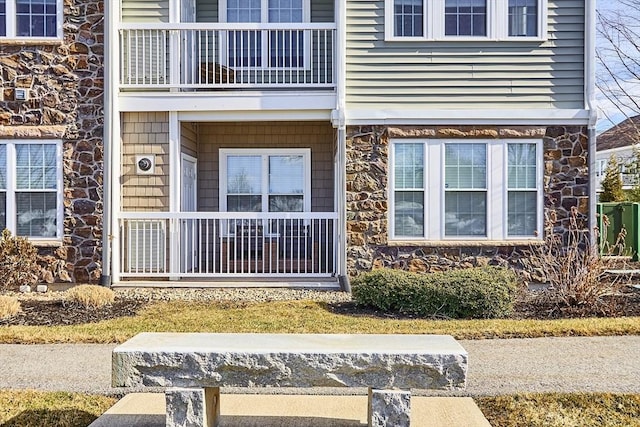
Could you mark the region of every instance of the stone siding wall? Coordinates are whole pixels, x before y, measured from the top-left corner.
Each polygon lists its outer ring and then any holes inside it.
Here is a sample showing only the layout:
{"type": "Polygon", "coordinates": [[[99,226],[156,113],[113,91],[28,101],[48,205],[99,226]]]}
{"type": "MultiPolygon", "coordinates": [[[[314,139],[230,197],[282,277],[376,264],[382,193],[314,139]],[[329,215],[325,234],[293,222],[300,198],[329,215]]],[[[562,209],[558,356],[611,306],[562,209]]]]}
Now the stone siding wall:
{"type": "Polygon", "coordinates": [[[42,252],[63,261],[67,270],[58,272],[61,279],[76,282],[96,282],[100,277],[103,204],[103,125],[104,1],[88,0],[64,0],[63,41],[38,44],[34,42],[2,41],[0,52],[0,139],[61,139],[63,144],[64,204],[64,234],[61,246],[56,248],[42,248],[42,252]],[[29,98],[25,101],[15,100],[15,88],[26,88],[29,98]]]}
{"type": "Polygon", "coordinates": [[[407,244],[389,241],[388,225],[389,169],[389,142],[390,138],[453,139],[508,139],[527,138],[542,139],[544,150],[544,190],[545,212],[554,211],[557,216],[555,231],[561,235],[567,235],[572,208],[577,209],[579,217],[584,225],[589,212],[588,136],[586,127],[490,127],[422,127],[352,126],[347,128],[347,249],[348,273],[353,276],[361,272],[384,267],[423,272],[428,272],[490,264],[519,266],[521,258],[530,247],[527,243],[493,242],[414,242],[407,244]]]}

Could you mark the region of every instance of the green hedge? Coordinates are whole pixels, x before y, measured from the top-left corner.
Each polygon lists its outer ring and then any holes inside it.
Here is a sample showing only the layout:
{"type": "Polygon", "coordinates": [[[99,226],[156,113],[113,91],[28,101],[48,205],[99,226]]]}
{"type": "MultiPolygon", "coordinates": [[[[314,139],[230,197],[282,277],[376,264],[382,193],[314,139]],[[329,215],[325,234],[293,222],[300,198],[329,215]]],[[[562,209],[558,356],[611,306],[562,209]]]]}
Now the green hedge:
{"type": "Polygon", "coordinates": [[[353,297],[358,304],[375,308],[385,312],[415,315],[424,317],[473,318],[495,318],[508,316],[512,311],[517,288],[517,277],[511,270],[494,267],[476,267],[476,268],[453,270],[439,273],[419,274],[399,270],[381,269],[362,274],[351,281],[353,297]]]}

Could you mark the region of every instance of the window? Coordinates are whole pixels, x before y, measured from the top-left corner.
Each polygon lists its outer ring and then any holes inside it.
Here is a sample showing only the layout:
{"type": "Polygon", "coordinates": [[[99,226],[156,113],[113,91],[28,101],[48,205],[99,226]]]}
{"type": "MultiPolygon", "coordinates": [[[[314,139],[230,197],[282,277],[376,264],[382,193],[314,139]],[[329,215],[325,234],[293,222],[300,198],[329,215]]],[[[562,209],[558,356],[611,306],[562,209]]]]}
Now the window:
{"type": "Polygon", "coordinates": [[[385,40],[407,41],[412,40],[442,40],[459,39],[520,40],[526,39],[542,40],[545,33],[546,19],[547,0],[385,0],[385,40]]]}
{"type": "Polygon", "coordinates": [[[486,0],[445,0],[445,36],[487,36],[486,28],[487,24],[487,9],[486,0]]]}
{"type": "MultiPolygon", "coordinates": [[[[306,43],[304,31],[283,29],[273,30],[257,30],[248,30],[229,31],[227,46],[227,62],[230,67],[237,68],[300,68],[305,67],[306,43]]],[[[296,23],[309,22],[310,10],[309,1],[305,0],[226,0],[221,3],[221,15],[227,22],[242,23],[296,23]]]]}
{"type": "Polygon", "coordinates": [[[18,141],[14,142],[0,143],[0,229],[8,228],[13,234],[36,239],[41,238],[62,238],[62,212],[61,185],[62,181],[61,162],[61,150],[60,143],[56,141],[18,141]]]}
{"type": "Polygon", "coordinates": [[[310,211],[311,202],[310,187],[310,149],[275,150],[265,150],[225,149],[221,150],[220,163],[221,210],[231,212],[301,212],[310,211]]]}
{"type": "Polygon", "coordinates": [[[392,239],[431,240],[483,240],[530,239],[539,238],[536,231],[541,230],[542,191],[541,140],[475,140],[471,141],[413,140],[392,140],[390,179],[392,186],[390,193],[390,227],[392,239]]]}
{"type": "Polygon", "coordinates": [[[508,14],[509,22],[508,35],[511,37],[536,37],[538,34],[538,19],[537,0],[509,0],[508,9],[509,7],[508,14]]]}
{"type": "Polygon", "coordinates": [[[61,0],[0,0],[0,37],[13,38],[45,38],[56,39],[62,37],[62,4],[61,0]]]}

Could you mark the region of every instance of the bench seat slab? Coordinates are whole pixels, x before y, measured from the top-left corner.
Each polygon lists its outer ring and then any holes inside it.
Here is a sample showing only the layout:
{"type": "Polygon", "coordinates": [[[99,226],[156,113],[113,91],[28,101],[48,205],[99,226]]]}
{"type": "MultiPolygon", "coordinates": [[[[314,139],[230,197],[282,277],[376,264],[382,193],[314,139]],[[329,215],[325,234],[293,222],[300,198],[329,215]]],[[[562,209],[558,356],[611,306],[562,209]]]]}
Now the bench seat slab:
{"type": "Polygon", "coordinates": [[[431,335],[370,335],[266,334],[151,333],[150,333],[141,333],[113,350],[113,385],[117,387],[150,386],[198,388],[217,387],[369,387],[377,389],[430,389],[451,390],[465,388],[467,365],[467,353],[452,337],[431,335]]]}

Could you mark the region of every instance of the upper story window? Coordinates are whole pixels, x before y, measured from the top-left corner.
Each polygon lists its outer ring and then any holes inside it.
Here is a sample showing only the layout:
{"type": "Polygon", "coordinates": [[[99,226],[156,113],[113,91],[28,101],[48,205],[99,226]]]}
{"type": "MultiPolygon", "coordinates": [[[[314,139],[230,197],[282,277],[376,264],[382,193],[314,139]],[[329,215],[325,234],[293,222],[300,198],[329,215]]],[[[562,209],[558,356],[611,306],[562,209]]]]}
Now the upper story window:
{"type": "Polygon", "coordinates": [[[445,36],[487,36],[487,7],[486,0],[445,0],[445,36]]]}
{"type": "MultiPolygon", "coordinates": [[[[283,29],[265,31],[257,29],[249,30],[229,31],[227,43],[227,65],[233,68],[301,68],[305,66],[309,50],[304,31],[283,29]]],[[[309,22],[310,12],[310,2],[306,0],[222,0],[220,3],[221,15],[226,22],[243,23],[298,23],[309,22]]]]}
{"type": "Polygon", "coordinates": [[[62,35],[62,0],[0,0],[0,37],[11,39],[59,39],[62,35]]]}
{"type": "Polygon", "coordinates": [[[15,235],[36,239],[60,239],[62,235],[62,174],[61,141],[23,140],[0,142],[0,230],[7,228],[15,235]]]}
{"type": "Polygon", "coordinates": [[[385,0],[385,40],[409,41],[414,40],[544,40],[545,34],[547,0],[385,0]]]}

